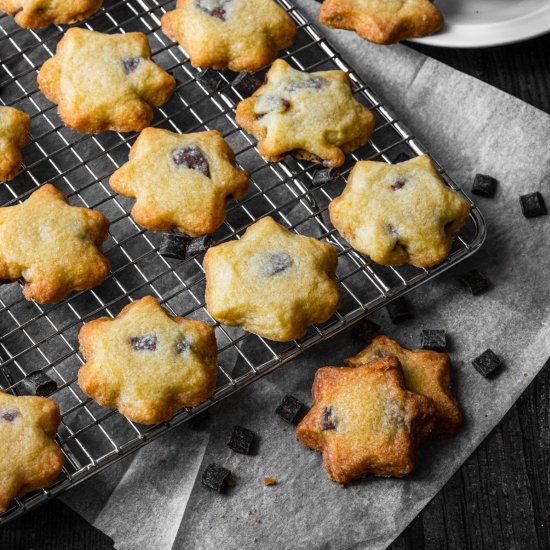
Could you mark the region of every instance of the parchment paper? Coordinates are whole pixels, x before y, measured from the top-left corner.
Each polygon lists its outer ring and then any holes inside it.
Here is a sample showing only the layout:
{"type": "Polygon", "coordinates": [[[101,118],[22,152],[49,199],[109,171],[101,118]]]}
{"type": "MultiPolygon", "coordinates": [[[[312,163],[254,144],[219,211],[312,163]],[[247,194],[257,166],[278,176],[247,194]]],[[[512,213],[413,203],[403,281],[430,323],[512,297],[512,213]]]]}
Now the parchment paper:
{"type": "MultiPolygon", "coordinates": [[[[486,245],[474,258],[409,296],[416,318],[402,325],[393,326],[384,312],[374,316],[386,333],[406,345],[417,346],[421,328],[446,328],[452,340],[453,384],[467,421],[464,429],[456,439],[425,444],[416,473],[402,480],[367,479],[344,489],[327,479],[319,454],[305,449],[296,440],[292,429],[273,413],[285,393],[291,393],[309,404],[312,377],[318,366],[339,364],[362,347],[345,332],[214,408],[209,419],[179,428],[64,497],[65,502],[114,539],[118,549],[352,548],[371,549],[386,547],[422,509],[510,408],[550,355],[550,256],[548,252],[550,217],[526,220],[521,213],[518,196],[539,189],[550,203],[550,117],[523,102],[403,46],[380,47],[368,44],[349,32],[322,30],[370,85],[394,108],[457,182],[468,189],[476,171],[496,176],[500,183],[495,199],[476,199],[488,221],[489,235],[486,245]],[[228,495],[220,496],[200,485],[200,472],[212,461],[231,469],[238,484],[228,495]],[[224,444],[233,424],[244,425],[261,435],[255,456],[237,455],[224,444]],[[494,378],[487,381],[472,368],[470,361],[490,346],[504,360],[507,367],[494,378]],[[474,266],[486,274],[495,285],[487,294],[473,298],[457,281],[458,276],[474,266]],[[277,486],[264,487],[262,476],[277,478],[277,486]]],[[[296,2],[317,22],[318,4],[310,0],[296,2]]]]}

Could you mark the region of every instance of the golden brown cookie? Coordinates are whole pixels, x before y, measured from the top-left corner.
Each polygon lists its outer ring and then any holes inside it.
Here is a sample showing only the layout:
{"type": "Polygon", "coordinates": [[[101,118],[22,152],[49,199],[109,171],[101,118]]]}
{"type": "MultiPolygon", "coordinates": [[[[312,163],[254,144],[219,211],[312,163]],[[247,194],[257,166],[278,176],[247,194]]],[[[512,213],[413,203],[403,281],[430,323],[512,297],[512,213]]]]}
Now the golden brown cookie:
{"type": "Polygon", "coordinates": [[[217,371],[216,365],[217,351],[214,330],[206,323],[169,315],[153,296],[147,296],[128,305],[113,319],[104,316],[83,326],[79,335],[80,348],[87,363],[79,369],[78,380],[83,391],[104,407],[116,407],[121,414],[134,421],[144,424],[152,424],[169,421],[181,407],[194,407],[208,399],[215,390],[217,371]]]}
{"type": "Polygon", "coordinates": [[[345,360],[346,364],[353,367],[369,364],[382,357],[392,356],[397,358],[401,364],[407,389],[432,399],[435,406],[435,416],[434,429],[431,436],[442,438],[454,436],[462,426],[463,418],[459,407],[451,392],[451,365],[448,355],[434,351],[424,350],[410,350],[402,348],[397,342],[386,336],[378,336],[365,348],[355,356],[345,360]]]}
{"type": "Polygon", "coordinates": [[[17,397],[0,391],[0,513],[5,512],[12,500],[34,490],[46,487],[52,483],[60,473],[64,462],[63,452],[54,440],[61,418],[58,405],[49,399],[40,397],[17,397]]]}
{"type": "Polygon", "coordinates": [[[206,302],[209,313],[219,322],[231,326],[242,326],[245,330],[276,341],[288,341],[304,336],[309,325],[326,321],[333,315],[339,305],[340,293],[335,277],[337,262],[337,253],[335,247],[312,238],[294,234],[281,226],[270,217],[266,217],[250,226],[241,239],[224,243],[209,249],[204,257],[204,267],[206,275],[206,302]]]}
{"type": "Polygon", "coordinates": [[[56,54],[44,63],[38,75],[39,88],[49,100],[58,105],[58,112],[64,123],[77,131],[94,134],[109,130],[122,132],[139,131],[149,125],[153,116],[152,105],[159,106],[168,101],[175,88],[175,79],[151,61],[151,53],[146,35],[140,32],[110,35],[79,28],[70,28],[57,45],[56,54]]]}
{"type": "Polygon", "coordinates": [[[270,160],[281,161],[288,152],[300,158],[321,163],[328,167],[336,167],[344,164],[345,152],[352,151],[367,142],[374,128],[374,117],[369,110],[353,98],[348,74],[338,70],[309,73],[294,70],[285,60],[278,59],[273,64],[266,76],[266,82],[249,98],[239,103],[236,112],[236,119],[239,125],[259,139],[258,149],[261,155],[270,160]]]}
{"type": "Polygon", "coordinates": [[[0,9],[5,11],[14,17],[16,23],[22,27],[27,28],[41,28],[46,27],[51,24],[62,24],[73,23],[87,18],[97,11],[101,7],[103,0],[0,0],[0,9]]]}
{"type": "Polygon", "coordinates": [[[414,470],[418,446],[430,432],[433,423],[434,405],[430,399],[406,390],[399,361],[394,357],[387,357],[356,368],[324,367],[316,372],[312,390],[313,406],[298,426],[296,432],[298,438],[305,446],[323,453],[323,462],[330,478],[344,485],[356,478],[370,474],[378,476],[403,476],[414,470]]]}
{"type": "Polygon", "coordinates": [[[381,44],[389,44],[412,38],[430,35],[440,30],[444,21],[441,12],[433,5],[431,0],[325,0],[320,10],[320,21],[329,27],[354,31],[366,40],[381,44]]]}
{"type": "Polygon", "coordinates": [[[453,236],[463,226],[470,210],[470,205],[461,195],[446,185],[428,155],[423,155],[398,164],[388,164],[384,162],[361,161],[356,164],[350,173],[346,187],[342,195],[331,202],[329,206],[330,217],[333,224],[355,249],[370,256],[375,262],[385,265],[399,265],[407,263],[420,267],[433,267],[445,261],[451,249],[453,236]]]}
{"type": "Polygon", "coordinates": [[[64,195],[50,184],[45,184],[36,191],[22,204],[0,208],[0,281],[15,281],[22,277],[25,282],[23,289],[25,298],[43,304],[59,302],[71,291],[91,288],[100,284],[110,270],[110,263],[101,251],[101,246],[107,235],[110,221],[98,211],[71,206],[64,195]]]}
{"type": "Polygon", "coordinates": [[[289,15],[274,0],[186,0],[178,0],[176,9],[165,14],[162,18],[162,28],[165,33],[184,47],[190,58],[192,65],[200,67],[208,67],[219,70],[228,68],[234,71],[257,71],[275,59],[278,51],[291,45],[296,33],[296,27],[289,15]]]}
{"type": "Polygon", "coordinates": [[[30,119],[29,115],[15,108],[0,106],[0,183],[13,179],[19,171],[22,163],[21,149],[27,145],[29,136],[30,123],[30,119]]]}
{"type": "Polygon", "coordinates": [[[194,237],[210,233],[220,226],[225,218],[225,206],[228,198],[239,199],[246,194],[248,187],[248,174],[235,168],[235,154],[217,131],[212,131],[180,135],[161,129],[145,128],[131,148],[129,161],[116,171],[110,178],[110,186],[119,194],[138,199],[132,210],[132,217],[141,225],[153,231],[167,231],[175,228],[194,237]]]}

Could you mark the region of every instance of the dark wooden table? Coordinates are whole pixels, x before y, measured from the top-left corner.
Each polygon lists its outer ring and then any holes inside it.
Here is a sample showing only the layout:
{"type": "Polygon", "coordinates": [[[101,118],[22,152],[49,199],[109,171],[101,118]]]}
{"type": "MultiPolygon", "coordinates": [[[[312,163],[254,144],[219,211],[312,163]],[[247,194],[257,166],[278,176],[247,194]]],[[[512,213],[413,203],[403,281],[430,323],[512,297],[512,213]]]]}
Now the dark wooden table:
{"type": "MultiPolygon", "coordinates": [[[[393,550],[457,548],[544,550],[550,549],[550,361],[504,419],[450,481],[392,546],[393,550]]],[[[491,49],[457,50],[416,47],[426,54],[493,85],[545,111],[550,114],[550,34],[527,42],[491,49]]],[[[0,530],[0,550],[103,550],[113,548],[112,541],[58,501],[52,502],[0,530]]]]}

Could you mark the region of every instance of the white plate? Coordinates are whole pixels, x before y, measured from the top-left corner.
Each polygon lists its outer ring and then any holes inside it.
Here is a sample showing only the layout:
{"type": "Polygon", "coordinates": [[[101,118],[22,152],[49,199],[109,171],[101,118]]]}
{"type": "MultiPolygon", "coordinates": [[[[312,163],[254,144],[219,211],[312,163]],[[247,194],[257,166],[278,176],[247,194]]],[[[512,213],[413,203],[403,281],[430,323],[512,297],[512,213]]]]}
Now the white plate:
{"type": "Polygon", "coordinates": [[[414,40],[420,44],[444,47],[473,48],[499,45],[528,39],[550,31],[550,0],[436,0],[436,4],[444,15],[446,23],[444,28],[439,34],[414,40]]]}

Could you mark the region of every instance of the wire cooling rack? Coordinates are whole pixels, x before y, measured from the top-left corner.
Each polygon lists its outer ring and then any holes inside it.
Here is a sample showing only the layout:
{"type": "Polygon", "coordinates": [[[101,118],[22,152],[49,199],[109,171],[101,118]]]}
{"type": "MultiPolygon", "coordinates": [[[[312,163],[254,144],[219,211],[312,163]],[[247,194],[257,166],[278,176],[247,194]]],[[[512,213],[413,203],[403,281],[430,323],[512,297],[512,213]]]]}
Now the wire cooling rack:
{"type": "MultiPolygon", "coordinates": [[[[406,266],[395,268],[379,266],[351,249],[331,225],[327,213],[328,203],[342,192],[347,174],[356,160],[374,159],[395,162],[427,151],[289,1],[279,0],[300,28],[293,46],[280,54],[295,67],[307,71],[337,69],[349,72],[356,98],[371,109],[378,123],[370,143],[350,155],[338,178],[319,186],[312,183],[317,166],[287,158],[283,163],[267,163],[257,153],[256,140],[239,129],[234,120],[234,106],[243,98],[231,84],[236,75],[227,70],[220,73],[221,87],[213,93],[201,84],[184,51],[164,36],[159,25],[161,15],[174,7],[174,2],[151,0],[107,0],[102,10],[81,24],[86,28],[109,33],[139,31],[148,35],[155,62],[175,76],[178,85],[170,102],[156,110],[153,125],[182,133],[217,128],[236,152],[238,165],[251,174],[248,196],[229,205],[225,224],[214,233],[214,243],[240,236],[246,227],[262,216],[270,215],[295,232],[315,236],[336,246],[339,253],[338,279],[343,293],[341,308],[326,324],[311,327],[305,338],[281,345],[234,328],[221,326],[209,316],[204,304],[204,273],[201,255],[177,262],[158,255],[159,234],[142,230],[129,216],[131,201],[112,192],[108,184],[109,175],[127,160],[129,148],[137,136],[110,132],[95,136],[79,134],[63,126],[55,109],[37,89],[36,74],[42,63],[52,55],[64,29],[55,25],[40,31],[20,29],[9,16],[0,15],[0,103],[24,110],[32,116],[32,141],[25,151],[25,168],[14,181],[0,186],[0,205],[7,206],[24,200],[40,185],[49,181],[66,194],[73,205],[99,209],[111,220],[110,233],[104,249],[112,264],[112,274],[97,288],[74,294],[57,305],[45,306],[23,300],[19,283],[0,286],[0,383],[7,392],[20,393],[23,378],[40,368],[58,383],[58,389],[51,397],[61,405],[62,421],[57,438],[67,459],[62,473],[53,486],[18,499],[0,519],[0,525],[89,477],[276,368],[419,285],[425,283],[479,249],[485,237],[485,222],[474,204],[466,226],[457,237],[450,257],[440,266],[430,271],[406,266]],[[75,380],[83,361],[78,352],[77,335],[82,324],[101,315],[115,316],[126,304],[149,293],[154,295],[174,314],[207,321],[215,327],[219,350],[218,388],[213,398],[192,411],[183,409],[168,423],[147,428],[129,421],[115,411],[101,407],[84,395],[75,380]]],[[[458,189],[438,165],[448,185],[458,189]]]]}

